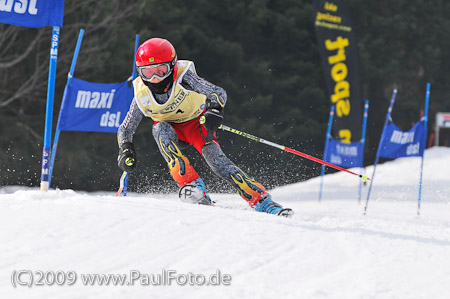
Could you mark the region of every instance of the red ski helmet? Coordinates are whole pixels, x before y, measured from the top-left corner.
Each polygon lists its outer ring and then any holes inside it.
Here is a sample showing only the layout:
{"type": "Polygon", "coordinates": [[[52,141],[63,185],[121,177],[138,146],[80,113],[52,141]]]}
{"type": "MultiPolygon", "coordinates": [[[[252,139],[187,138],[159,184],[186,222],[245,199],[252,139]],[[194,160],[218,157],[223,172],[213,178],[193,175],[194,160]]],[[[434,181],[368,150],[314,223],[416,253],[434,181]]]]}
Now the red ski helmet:
{"type": "Polygon", "coordinates": [[[174,81],[176,78],[178,69],[177,62],[177,57],[175,49],[169,41],[161,38],[151,38],[140,45],[136,53],[136,67],[138,73],[147,86],[158,93],[162,93],[166,91],[174,81]],[[150,83],[151,80],[156,77],[160,79],[165,79],[159,83],[150,83]]]}

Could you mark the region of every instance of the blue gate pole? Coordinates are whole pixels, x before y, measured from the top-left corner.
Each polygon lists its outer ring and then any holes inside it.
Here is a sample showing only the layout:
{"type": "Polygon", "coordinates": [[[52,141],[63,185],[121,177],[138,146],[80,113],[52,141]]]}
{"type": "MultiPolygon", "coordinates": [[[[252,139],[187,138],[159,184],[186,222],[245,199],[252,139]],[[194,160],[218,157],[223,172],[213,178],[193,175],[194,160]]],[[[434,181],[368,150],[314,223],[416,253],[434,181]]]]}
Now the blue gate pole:
{"type": "MultiPolygon", "coordinates": [[[[361,176],[363,174],[364,160],[364,155],[365,141],[366,133],[367,121],[369,104],[369,100],[367,100],[365,101],[363,117],[362,134],[361,144],[363,151],[362,149],[361,165],[360,172],[361,176]]],[[[362,180],[360,180],[359,189],[358,201],[360,202],[361,201],[362,187],[362,180]]]]}
{"type": "Polygon", "coordinates": [[[391,118],[391,114],[395,100],[397,92],[397,89],[394,89],[391,99],[389,108],[387,113],[381,137],[379,142],[374,165],[373,173],[371,178],[371,182],[369,188],[365,205],[364,210],[364,215],[366,214],[369,200],[376,169],[377,164],[378,164],[380,152],[385,136],[385,129],[388,123],[388,122],[391,118]]]}
{"type": "Polygon", "coordinates": [[[426,92],[425,110],[424,115],[424,136],[423,138],[424,150],[422,154],[421,164],[420,177],[419,188],[418,203],[417,214],[420,215],[421,199],[422,187],[423,173],[424,155],[426,147],[427,132],[428,114],[429,105],[430,87],[430,83],[427,83],[426,92]]]}
{"type": "Polygon", "coordinates": [[[52,121],[54,101],[55,82],[57,63],[58,50],[60,27],[56,26],[53,26],[51,46],[50,52],[49,73],[48,80],[47,99],[46,108],[45,127],[43,149],[41,175],[40,190],[44,192],[48,191],[49,185],[49,160],[51,152],[51,148],[50,147],[51,143],[52,131],[52,121]]]}
{"type": "MultiPolygon", "coordinates": [[[[139,34],[137,34],[135,40],[135,47],[133,59],[133,63],[132,80],[133,80],[137,77],[136,64],[136,60],[135,58],[137,50],[139,46],[139,34]]],[[[125,196],[127,195],[128,177],[128,172],[125,177],[124,182],[123,196],[125,196]]]]}
{"type": "MultiPolygon", "coordinates": [[[[66,90],[65,90],[62,101],[55,134],[54,141],[51,154],[51,159],[50,163],[49,176],[48,182],[50,188],[51,181],[54,165],[57,148],[57,147],[59,140],[60,130],[58,129],[61,117],[61,113],[63,109],[65,103],[66,97],[66,90]]],[[[75,68],[80,48],[84,33],[84,29],[80,29],[79,35],[74,54],[70,70],[68,74],[68,77],[66,85],[66,89],[70,84],[75,68]]]]}
{"type": "MultiPolygon", "coordinates": [[[[332,124],[335,108],[334,104],[331,108],[329,115],[329,119],[328,124],[326,136],[325,145],[323,157],[323,160],[326,161],[326,156],[328,151],[329,141],[331,138],[331,132],[332,124]]],[[[319,194],[319,200],[320,202],[322,197],[323,183],[325,171],[325,165],[322,165],[321,174],[321,178],[319,194]]]]}
{"type": "Polygon", "coordinates": [[[139,34],[137,34],[135,40],[135,49],[134,54],[135,54],[133,58],[133,64],[132,77],[133,81],[137,76],[136,63],[135,57],[137,50],[139,46],[139,34]]]}

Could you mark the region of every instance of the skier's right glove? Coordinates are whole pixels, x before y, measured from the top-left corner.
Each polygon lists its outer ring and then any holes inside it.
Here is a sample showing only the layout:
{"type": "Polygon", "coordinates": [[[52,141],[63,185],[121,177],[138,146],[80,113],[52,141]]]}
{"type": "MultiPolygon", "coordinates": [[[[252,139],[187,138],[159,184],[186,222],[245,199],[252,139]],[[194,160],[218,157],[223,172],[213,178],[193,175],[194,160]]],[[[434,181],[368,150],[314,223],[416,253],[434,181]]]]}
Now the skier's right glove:
{"type": "Polygon", "coordinates": [[[118,165],[122,170],[127,172],[129,173],[135,170],[137,161],[135,149],[133,143],[129,142],[124,142],[121,146],[119,150],[118,161],[118,165]]]}

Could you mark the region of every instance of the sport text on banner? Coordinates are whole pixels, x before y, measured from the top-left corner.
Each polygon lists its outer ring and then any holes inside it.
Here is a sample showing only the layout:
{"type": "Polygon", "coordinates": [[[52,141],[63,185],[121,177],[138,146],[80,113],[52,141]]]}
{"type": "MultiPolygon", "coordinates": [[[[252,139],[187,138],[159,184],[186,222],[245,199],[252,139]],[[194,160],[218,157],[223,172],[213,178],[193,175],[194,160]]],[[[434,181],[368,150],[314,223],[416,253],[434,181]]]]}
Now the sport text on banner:
{"type": "Polygon", "coordinates": [[[116,133],[121,123],[125,117],[134,96],[133,88],[128,88],[128,82],[103,84],[89,82],[76,78],[72,78],[71,83],[67,85],[64,94],[63,105],[60,114],[58,130],[65,131],[80,131],[99,132],[116,133]]]}
{"type": "Polygon", "coordinates": [[[328,144],[327,151],[325,154],[325,161],[344,167],[363,167],[364,148],[364,144],[360,142],[344,143],[338,141],[334,139],[330,139],[328,144]]]}
{"type": "Polygon", "coordinates": [[[360,140],[361,136],[361,129],[363,105],[362,91],[360,82],[359,57],[356,39],[352,30],[352,23],[350,14],[344,2],[340,0],[314,0],[315,18],[315,27],[325,78],[327,89],[331,100],[331,104],[336,106],[333,130],[333,136],[342,142],[347,143],[360,140]]]}
{"type": "Polygon", "coordinates": [[[63,23],[64,5],[64,0],[0,0],[0,22],[3,23],[20,26],[37,28],[47,26],[55,26],[62,27],[63,23]]]}
{"type": "Polygon", "coordinates": [[[385,129],[384,135],[384,139],[380,141],[382,142],[380,152],[380,157],[389,158],[409,157],[418,156],[423,156],[424,148],[425,150],[424,135],[426,132],[422,121],[418,121],[413,128],[406,132],[401,130],[392,122],[387,125],[385,129]]]}

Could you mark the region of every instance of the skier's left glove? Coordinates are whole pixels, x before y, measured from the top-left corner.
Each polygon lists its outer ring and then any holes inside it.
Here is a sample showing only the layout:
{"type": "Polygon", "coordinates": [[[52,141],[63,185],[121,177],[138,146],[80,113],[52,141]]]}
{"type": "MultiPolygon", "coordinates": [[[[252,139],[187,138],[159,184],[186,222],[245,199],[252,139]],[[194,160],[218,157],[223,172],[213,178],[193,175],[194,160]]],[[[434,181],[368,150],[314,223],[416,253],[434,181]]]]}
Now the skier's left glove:
{"type": "Polygon", "coordinates": [[[135,170],[137,161],[136,154],[133,143],[129,142],[126,142],[121,145],[119,152],[118,161],[118,165],[122,170],[130,173],[131,172],[135,170]]]}
{"type": "Polygon", "coordinates": [[[211,99],[206,99],[205,107],[205,111],[203,115],[202,115],[200,119],[200,123],[209,131],[214,132],[220,127],[223,121],[223,108],[219,103],[209,100],[211,99]]]}

